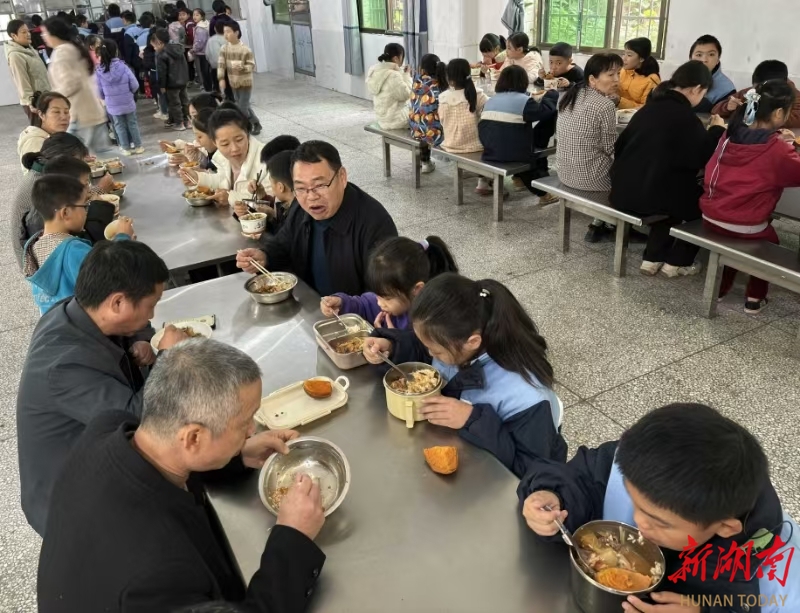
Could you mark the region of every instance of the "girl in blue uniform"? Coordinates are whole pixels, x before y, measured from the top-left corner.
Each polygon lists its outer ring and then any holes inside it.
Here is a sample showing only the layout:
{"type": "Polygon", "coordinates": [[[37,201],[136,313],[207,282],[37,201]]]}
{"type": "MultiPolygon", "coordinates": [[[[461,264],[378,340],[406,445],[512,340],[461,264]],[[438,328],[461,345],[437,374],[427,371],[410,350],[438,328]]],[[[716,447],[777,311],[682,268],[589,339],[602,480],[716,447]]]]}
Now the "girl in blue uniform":
{"type": "Polygon", "coordinates": [[[547,357],[547,344],[522,306],[504,285],[494,280],[473,281],[457,274],[443,274],[427,283],[415,300],[410,311],[413,331],[377,329],[365,343],[364,356],[373,364],[381,363],[379,351],[397,363],[413,361],[431,363],[447,381],[441,395],[427,400],[423,413],[430,423],[454,429],[466,440],[491,452],[516,475],[521,477],[532,462],[541,458],[566,462],[567,446],[560,433],[562,410],[560,402],[553,390],[553,369],[547,357]]]}

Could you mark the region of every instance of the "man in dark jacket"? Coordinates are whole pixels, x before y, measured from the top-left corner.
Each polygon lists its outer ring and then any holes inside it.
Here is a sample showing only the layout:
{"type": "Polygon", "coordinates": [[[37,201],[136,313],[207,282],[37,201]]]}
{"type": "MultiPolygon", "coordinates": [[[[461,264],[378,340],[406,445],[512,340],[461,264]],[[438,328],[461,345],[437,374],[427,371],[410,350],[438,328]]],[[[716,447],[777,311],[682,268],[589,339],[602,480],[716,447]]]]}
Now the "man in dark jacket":
{"type": "MultiPolygon", "coordinates": [[[[141,369],[152,364],[155,358],[149,343],[153,333],[149,322],[169,275],[164,262],[146,245],[132,241],[98,244],[85,261],[77,279],[74,297],[57,304],[41,318],[33,334],[20,382],[17,401],[17,428],[22,508],[30,525],[41,535],[44,531],[52,487],[68,453],[91,419],[99,413],[111,409],[122,410],[138,417],[141,410],[145,372],[141,369]]],[[[182,332],[169,330],[162,347],[166,347],[186,337],[182,332]]]]}
{"type": "Polygon", "coordinates": [[[293,206],[276,236],[264,235],[261,240],[263,249],[243,249],[237,255],[237,266],[251,273],[257,272],[251,262],[251,258],[272,269],[292,271],[323,296],[341,292],[353,295],[366,292],[365,275],[370,253],[375,246],[386,239],[398,236],[393,219],[380,203],[347,180],[347,174],[336,148],[324,141],[308,141],[295,150],[293,161],[293,178],[296,198],[300,206],[293,206]]]}
{"type": "Polygon", "coordinates": [[[161,355],[146,384],[141,424],[124,412],[108,411],[90,423],[67,463],[53,492],[53,505],[40,558],[37,590],[40,613],[71,613],[81,611],[172,612],[183,606],[218,600],[242,601],[245,610],[275,613],[304,611],[326,557],[313,542],[325,520],[319,487],[306,474],[298,478],[282,499],[276,525],[271,530],[259,567],[247,587],[241,581],[202,489],[202,481],[235,479],[251,468],[260,468],[272,452],[288,453],[287,441],[299,436],[295,431],[267,431],[253,436],[253,416],[261,405],[261,370],[251,358],[239,350],[213,340],[199,339],[182,343],[161,355]]]}
{"type": "Polygon", "coordinates": [[[163,28],[157,28],[154,34],[151,43],[156,53],[157,71],[160,91],[166,95],[167,99],[169,119],[164,125],[177,131],[182,131],[190,127],[190,121],[188,107],[189,103],[186,88],[189,81],[189,70],[182,45],[170,43],[169,32],[163,28]]]}

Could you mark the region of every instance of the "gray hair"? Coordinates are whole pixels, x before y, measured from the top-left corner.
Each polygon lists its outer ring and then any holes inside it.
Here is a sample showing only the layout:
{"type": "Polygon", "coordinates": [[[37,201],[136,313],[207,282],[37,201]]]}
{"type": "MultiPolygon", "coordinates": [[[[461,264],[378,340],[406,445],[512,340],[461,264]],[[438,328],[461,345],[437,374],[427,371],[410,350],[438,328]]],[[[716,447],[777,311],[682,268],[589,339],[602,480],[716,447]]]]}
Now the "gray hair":
{"type": "Polygon", "coordinates": [[[183,426],[191,423],[200,424],[208,428],[214,437],[221,435],[241,410],[239,395],[241,387],[259,380],[262,374],[255,361],[243,352],[231,346],[209,339],[191,339],[180,343],[160,354],[149,376],[144,389],[144,402],[141,427],[164,438],[172,436],[183,426]]]}

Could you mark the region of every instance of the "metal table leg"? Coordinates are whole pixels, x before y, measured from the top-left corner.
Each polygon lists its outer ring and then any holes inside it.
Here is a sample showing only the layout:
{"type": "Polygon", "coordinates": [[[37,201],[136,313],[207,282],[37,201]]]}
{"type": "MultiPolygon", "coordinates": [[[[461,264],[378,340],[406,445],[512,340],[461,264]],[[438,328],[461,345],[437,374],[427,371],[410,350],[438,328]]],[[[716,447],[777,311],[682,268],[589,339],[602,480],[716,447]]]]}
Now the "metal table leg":
{"type": "Polygon", "coordinates": [[[570,248],[571,209],[567,207],[566,200],[560,198],[559,203],[560,208],[559,217],[559,224],[561,236],[561,247],[562,253],[568,253],[570,248]]]}
{"type": "Polygon", "coordinates": [[[503,181],[504,177],[501,175],[495,175],[494,179],[493,192],[494,221],[498,222],[503,220],[503,190],[504,186],[503,181]]]}
{"type": "Polygon", "coordinates": [[[463,205],[463,169],[456,163],[454,178],[454,184],[456,196],[456,205],[463,205]]]}
{"type": "Polygon", "coordinates": [[[391,151],[389,142],[383,136],[383,160],[384,164],[383,175],[385,177],[391,177],[391,151]]]}
{"type": "Polygon", "coordinates": [[[614,260],[614,274],[618,277],[623,277],[626,273],[626,263],[627,241],[629,229],[629,224],[621,221],[617,225],[616,232],[616,236],[614,260]]]}
{"type": "Polygon", "coordinates": [[[417,148],[412,148],[412,163],[414,170],[415,188],[419,189],[421,185],[421,171],[420,150],[417,148]]]}
{"type": "Polygon", "coordinates": [[[722,279],[719,253],[710,252],[703,295],[703,317],[712,318],[717,315],[717,300],[722,279]]]}

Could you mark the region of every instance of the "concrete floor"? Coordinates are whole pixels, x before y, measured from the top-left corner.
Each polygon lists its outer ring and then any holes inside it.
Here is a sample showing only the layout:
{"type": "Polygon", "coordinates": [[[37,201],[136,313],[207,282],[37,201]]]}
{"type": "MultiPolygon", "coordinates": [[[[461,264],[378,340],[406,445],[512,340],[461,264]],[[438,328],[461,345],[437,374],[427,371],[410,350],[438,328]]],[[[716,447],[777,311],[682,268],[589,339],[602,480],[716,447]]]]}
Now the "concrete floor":
{"type": "MultiPolygon", "coordinates": [[[[363,131],[363,126],[374,119],[370,103],[309,85],[258,74],[253,102],[264,126],[263,141],[285,132],[302,140],[325,139],[338,146],[351,180],[382,202],[392,214],[401,233],[417,239],[433,234],[441,236],[452,248],[464,274],[474,278],[492,277],[507,284],[525,305],[549,342],[560,394],[566,406],[564,429],[572,452],[581,444],[595,445],[615,437],[648,410],[673,401],[707,402],[754,431],[768,452],[777,489],[787,511],[800,520],[800,379],[796,376],[800,362],[790,356],[800,318],[800,303],[795,295],[773,288],[769,306],[760,316],[745,316],[740,285],[720,307],[719,317],[710,321],[699,316],[703,278],[682,279],[644,278],[637,273],[642,246],[633,245],[629,259],[630,276],[618,280],[611,275],[612,245],[583,243],[584,217],[574,215],[572,251],[565,255],[559,251],[557,207],[539,208],[528,194],[515,194],[507,201],[505,222],[491,222],[491,200],[473,194],[474,180],[465,187],[465,205],[456,208],[450,165],[440,162],[435,173],[423,177],[420,191],[413,188],[409,153],[394,150],[393,178],[383,178],[380,139],[363,131]]],[[[16,139],[24,124],[22,111],[16,107],[0,108],[0,172],[4,185],[0,215],[0,353],[0,518],[0,612],[35,612],[35,581],[40,539],[27,525],[19,507],[15,417],[16,389],[30,336],[38,318],[29,290],[16,265],[9,243],[9,203],[22,176],[16,155],[16,139]]],[[[146,147],[152,151],[158,138],[172,138],[151,115],[155,110],[150,101],[142,101],[139,116],[146,147]]],[[[781,241],[796,246],[799,228],[780,223],[781,241]]]]}

